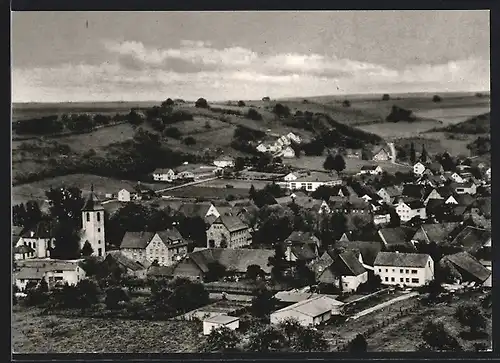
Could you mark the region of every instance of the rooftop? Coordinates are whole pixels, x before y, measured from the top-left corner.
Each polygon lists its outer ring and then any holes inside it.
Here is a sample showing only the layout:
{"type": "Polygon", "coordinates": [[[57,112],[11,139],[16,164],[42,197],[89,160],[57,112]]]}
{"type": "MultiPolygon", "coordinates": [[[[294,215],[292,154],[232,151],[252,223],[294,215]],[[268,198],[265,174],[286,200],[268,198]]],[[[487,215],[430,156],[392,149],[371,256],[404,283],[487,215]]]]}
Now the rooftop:
{"type": "Polygon", "coordinates": [[[407,267],[416,267],[420,268],[425,267],[430,257],[428,254],[410,253],[386,252],[379,252],[375,260],[374,265],[379,266],[407,267]]]}
{"type": "Polygon", "coordinates": [[[341,306],[344,304],[337,300],[330,297],[324,295],[320,295],[309,299],[298,302],[292,305],[279,310],[276,312],[283,312],[291,310],[301,313],[308,316],[315,317],[322,315],[332,310],[333,307],[337,306],[341,306]]]}
{"type": "Polygon", "coordinates": [[[219,314],[221,315],[214,315],[206,318],[202,321],[207,322],[221,324],[225,325],[235,321],[239,320],[239,318],[223,314],[219,314]]]}

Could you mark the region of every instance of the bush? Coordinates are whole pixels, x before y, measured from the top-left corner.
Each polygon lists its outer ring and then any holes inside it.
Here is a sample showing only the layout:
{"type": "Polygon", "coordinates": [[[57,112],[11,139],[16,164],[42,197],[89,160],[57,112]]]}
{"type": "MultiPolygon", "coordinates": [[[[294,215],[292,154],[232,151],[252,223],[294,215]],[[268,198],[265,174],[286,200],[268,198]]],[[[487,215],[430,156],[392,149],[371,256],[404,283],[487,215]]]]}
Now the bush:
{"type": "Polygon", "coordinates": [[[241,100],[239,101],[238,102],[238,107],[244,107],[245,106],[245,102],[241,100]]]}
{"type": "Polygon", "coordinates": [[[175,139],[180,139],[182,135],[179,129],[175,127],[169,127],[164,130],[164,135],[175,139]]]}
{"type": "Polygon", "coordinates": [[[343,106],[346,107],[350,107],[351,105],[350,101],[348,100],[344,100],[342,103],[343,106]]]}
{"type": "Polygon", "coordinates": [[[200,108],[209,108],[209,106],[207,100],[203,98],[199,98],[195,103],[195,107],[200,108]]]}
{"type": "Polygon", "coordinates": [[[174,105],[174,101],[170,98],[169,97],[166,101],[162,102],[161,107],[164,108],[170,107],[174,105]]]}
{"type": "Polygon", "coordinates": [[[252,108],[250,108],[245,116],[247,118],[253,120],[258,120],[256,121],[262,120],[262,116],[259,112],[252,108]]]}
{"type": "Polygon", "coordinates": [[[433,102],[441,102],[442,100],[442,98],[438,95],[434,95],[432,99],[433,102]]]}
{"type": "Polygon", "coordinates": [[[184,144],[189,146],[194,145],[196,144],[196,140],[193,137],[189,136],[184,139],[184,144]]]}
{"type": "Polygon", "coordinates": [[[107,290],[106,289],[105,303],[107,308],[111,310],[116,309],[120,307],[120,303],[129,301],[129,297],[123,289],[119,287],[112,287],[107,290]]]}
{"type": "Polygon", "coordinates": [[[390,96],[389,94],[385,94],[382,96],[382,100],[385,101],[386,101],[390,100],[390,96]]]}

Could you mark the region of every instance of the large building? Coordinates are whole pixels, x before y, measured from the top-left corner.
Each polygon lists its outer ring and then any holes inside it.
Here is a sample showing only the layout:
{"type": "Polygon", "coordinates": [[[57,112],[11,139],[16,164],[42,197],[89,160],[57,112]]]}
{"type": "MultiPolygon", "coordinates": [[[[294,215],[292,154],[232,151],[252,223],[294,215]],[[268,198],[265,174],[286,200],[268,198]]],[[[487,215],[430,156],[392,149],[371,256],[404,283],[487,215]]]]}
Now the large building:
{"type": "Polygon", "coordinates": [[[292,190],[300,189],[304,189],[308,191],[314,191],[321,186],[333,186],[342,184],[342,180],[336,175],[325,173],[316,172],[312,172],[308,175],[300,177],[295,180],[287,180],[276,183],[283,187],[292,190]]]}
{"type": "Polygon", "coordinates": [[[104,210],[104,208],[95,195],[92,186],[91,191],[85,203],[81,213],[82,219],[82,233],[80,243],[80,248],[83,248],[87,242],[93,250],[92,255],[99,256],[105,256],[106,251],[105,244],[104,210]]]}
{"type": "Polygon", "coordinates": [[[207,231],[207,248],[221,247],[224,248],[238,248],[250,244],[251,240],[251,237],[248,226],[236,216],[222,215],[216,218],[207,231]]]}
{"type": "Polygon", "coordinates": [[[390,252],[379,252],[374,262],[374,273],[380,276],[382,284],[389,285],[396,285],[414,287],[422,286],[434,279],[434,262],[430,256],[426,254],[390,252]]]}

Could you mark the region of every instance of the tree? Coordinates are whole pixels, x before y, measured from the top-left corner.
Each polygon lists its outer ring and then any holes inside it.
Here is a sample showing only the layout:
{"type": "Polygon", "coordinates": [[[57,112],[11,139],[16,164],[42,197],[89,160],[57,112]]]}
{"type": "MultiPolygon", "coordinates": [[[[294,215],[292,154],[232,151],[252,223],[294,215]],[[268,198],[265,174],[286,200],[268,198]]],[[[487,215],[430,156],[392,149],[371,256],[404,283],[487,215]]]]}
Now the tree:
{"type": "Polygon", "coordinates": [[[222,279],[226,274],[226,267],[221,264],[217,261],[213,262],[211,262],[207,264],[208,271],[206,272],[204,280],[208,282],[215,281],[222,279]]]}
{"type": "Polygon", "coordinates": [[[93,250],[89,242],[87,241],[85,241],[84,245],[81,251],[82,256],[91,256],[94,251],[93,250]]]}
{"type": "Polygon", "coordinates": [[[209,106],[207,100],[203,98],[199,98],[195,103],[195,107],[200,108],[209,108],[209,106]]]}
{"type": "Polygon", "coordinates": [[[480,309],[480,307],[474,304],[464,304],[457,307],[454,315],[457,320],[463,325],[469,327],[471,336],[476,336],[480,331],[486,327],[487,322],[486,318],[480,309]]]}
{"type": "Polygon", "coordinates": [[[294,342],[293,347],[294,351],[301,352],[310,352],[314,351],[319,352],[328,351],[328,343],[321,332],[312,327],[303,327],[300,331],[297,337],[294,342]]]}
{"type": "Polygon", "coordinates": [[[244,169],[245,167],[245,160],[241,157],[236,157],[235,161],[235,165],[234,167],[235,171],[240,171],[244,169]]]}
{"type": "Polygon", "coordinates": [[[139,125],[144,121],[140,114],[134,109],[132,109],[129,113],[127,119],[128,117],[128,121],[133,125],[139,125]]]}
{"type": "Polygon", "coordinates": [[[297,319],[293,318],[287,318],[283,320],[278,324],[278,329],[283,332],[283,333],[288,345],[293,345],[294,341],[299,335],[302,332],[303,328],[300,324],[297,319]]]}
{"type": "Polygon", "coordinates": [[[414,147],[414,143],[412,142],[410,146],[410,160],[412,164],[415,164],[416,160],[416,152],[414,147]]]}
{"type": "Polygon", "coordinates": [[[367,352],[367,343],[365,337],[361,334],[357,334],[355,338],[348,343],[348,351],[351,353],[356,353],[367,352]]]}
{"type": "Polygon", "coordinates": [[[262,116],[258,111],[253,108],[250,108],[247,112],[245,116],[247,118],[252,120],[256,120],[257,121],[262,120],[262,116]]]}
{"type": "Polygon", "coordinates": [[[271,291],[266,288],[258,288],[253,293],[254,297],[252,301],[251,309],[254,316],[261,318],[268,316],[274,309],[277,302],[272,291],[271,291]]]}
{"type": "Polygon", "coordinates": [[[351,104],[349,100],[344,100],[342,103],[343,107],[350,107],[351,105],[351,104]]]}
{"type": "Polygon", "coordinates": [[[426,345],[428,345],[432,350],[443,351],[458,351],[462,350],[458,341],[444,326],[443,322],[437,322],[429,321],[425,326],[422,332],[422,337],[426,345]]]}
{"type": "Polygon", "coordinates": [[[248,350],[256,352],[267,352],[280,350],[284,346],[285,339],[282,332],[275,327],[271,325],[272,326],[267,326],[263,329],[253,332],[249,337],[249,342],[247,348],[248,350]]]}
{"type": "Polygon", "coordinates": [[[162,108],[166,108],[170,107],[174,105],[174,101],[170,98],[169,97],[166,101],[162,102],[161,106],[162,108]]]}
{"type": "Polygon", "coordinates": [[[196,144],[196,140],[191,136],[189,136],[184,139],[184,144],[189,146],[194,145],[196,144]]]}
{"type": "Polygon", "coordinates": [[[273,111],[278,117],[286,117],[290,116],[290,109],[286,106],[280,103],[278,103],[274,106],[273,111]]]}
{"type": "Polygon", "coordinates": [[[111,310],[113,310],[119,308],[120,304],[120,303],[124,302],[129,301],[129,298],[124,289],[120,287],[112,287],[106,290],[105,301],[106,307],[111,310]]]}
{"type": "Polygon", "coordinates": [[[343,171],[346,167],[346,164],[344,159],[341,154],[337,154],[334,159],[334,165],[333,169],[337,171],[339,173],[343,171]]]}
{"type": "Polygon", "coordinates": [[[264,272],[259,265],[254,264],[247,266],[246,274],[246,278],[255,281],[260,277],[264,277],[264,272]]]}
{"type": "Polygon", "coordinates": [[[382,96],[382,100],[385,101],[386,101],[390,100],[390,96],[389,94],[385,94],[382,96]]]}
{"type": "Polygon", "coordinates": [[[272,266],[271,273],[272,277],[277,281],[282,280],[284,272],[288,264],[287,263],[284,252],[282,246],[277,242],[274,249],[275,252],[273,256],[269,257],[268,266],[272,266]]]}
{"type": "Polygon", "coordinates": [[[240,343],[240,339],[236,333],[236,332],[232,330],[225,326],[212,330],[208,336],[203,348],[204,352],[225,352],[234,350],[239,343],[240,343]]]}
{"type": "Polygon", "coordinates": [[[245,102],[241,100],[240,101],[239,100],[237,104],[238,106],[239,107],[244,107],[245,106],[245,102]]]}
{"type": "Polygon", "coordinates": [[[427,152],[425,148],[425,146],[423,143],[422,147],[422,151],[420,156],[420,160],[425,163],[426,161],[427,163],[428,156],[427,152]]]}
{"type": "Polygon", "coordinates": [[[251,200],[255,199],[256,195],[256,191],[254,186],[252,183],[251,186],[249,190],[249,196],[251,200]]]}
{"type": "Polygon", "coordinates": [[[388,226],[391,227],[399,227],[401,223],[401,220],[399,216],[394,208],[391,208],[389,212],[390,216],[390,221],[388,226]]]}
{"type": "Polygon", "coordinates": [[[332,170],[336,167],[335,158],[332,154],[328,154],[323,164],[323,168],[326,170],[332,170]]]}
{"type": "Polygon", "coordinates": [[[442,100],[442,98],[438,95],[434,95],[432,99],[433,102],[441,102],[442,100]]]}

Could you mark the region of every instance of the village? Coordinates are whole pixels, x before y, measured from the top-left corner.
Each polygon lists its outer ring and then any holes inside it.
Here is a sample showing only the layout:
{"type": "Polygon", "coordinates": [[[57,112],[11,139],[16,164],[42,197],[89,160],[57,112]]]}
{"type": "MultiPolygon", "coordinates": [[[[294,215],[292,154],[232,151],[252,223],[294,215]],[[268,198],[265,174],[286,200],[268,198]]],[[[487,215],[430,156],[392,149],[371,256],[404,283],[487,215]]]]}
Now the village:
{"type": "Polygon", "coordinates": [[[407,172],[388,173],[384,167],[397,162],[393,145],[377,147],[370,162],[353,173],[344,173],[345,159],[360,158],[361,150],[338,150],[327,155],[323,171],[284,167],[282,159],[294,155],[291,145],[301,143],[300,137],[290,133],[269,144],[259,143],[257,149],[266,161],[256,166],[244,159],[222,155],[210,165],[185,163],[176,169],[157,169],[150,175],[151,183],[162,182],[172,186],[154,190],[147,188],[139,181],[133,190],[124,189],[97,194],[90,185],[90,193],[82,195],[69,188],[51,191],[52,199],[45,200],[46,208],[35,218],[20,218],[12,233],[14,266],[13,277],[15,299],[31,305],[49,306],[51,311],[79,308],[89,316],[149,316],[154,319],[199,322],[198,335],[207,337],[212,350],[226,350],[249,338],[257,352],[273,350],[280,340],[274,327],[294,326],[298,329],[319,329],[307,350],[325,350],[366,349],[366,337],[360,332],[335,339],[333,347],[325,340],[331,327],[354,324],[358,318],[404,300],[433,302],[481,291],[487,294],[492,285],[491,222],[491,166],[473,157],[461,160],[448,154],[428,155],[424,148],[418,155],[412,144],[412,164],[407,164],[407,172]],[[248,196],[241,199],[209,197],[201,199],[171,195],[173,191],[213,180],[228,184],[236,180],[249,185],[248,196]],[[54,228],[69,206],[67,199],[81,200],[82,206],[73,214],[77,220],[77,249],[61,248],[61,231],[54,228]],[[260,334],[251,333],[249,318],[259,321],[260,334]],[[156,216],[143,211],[152,205],[163,209],[156,216]],[[257,190],[252,183],[265,185],[257,190]]]}

